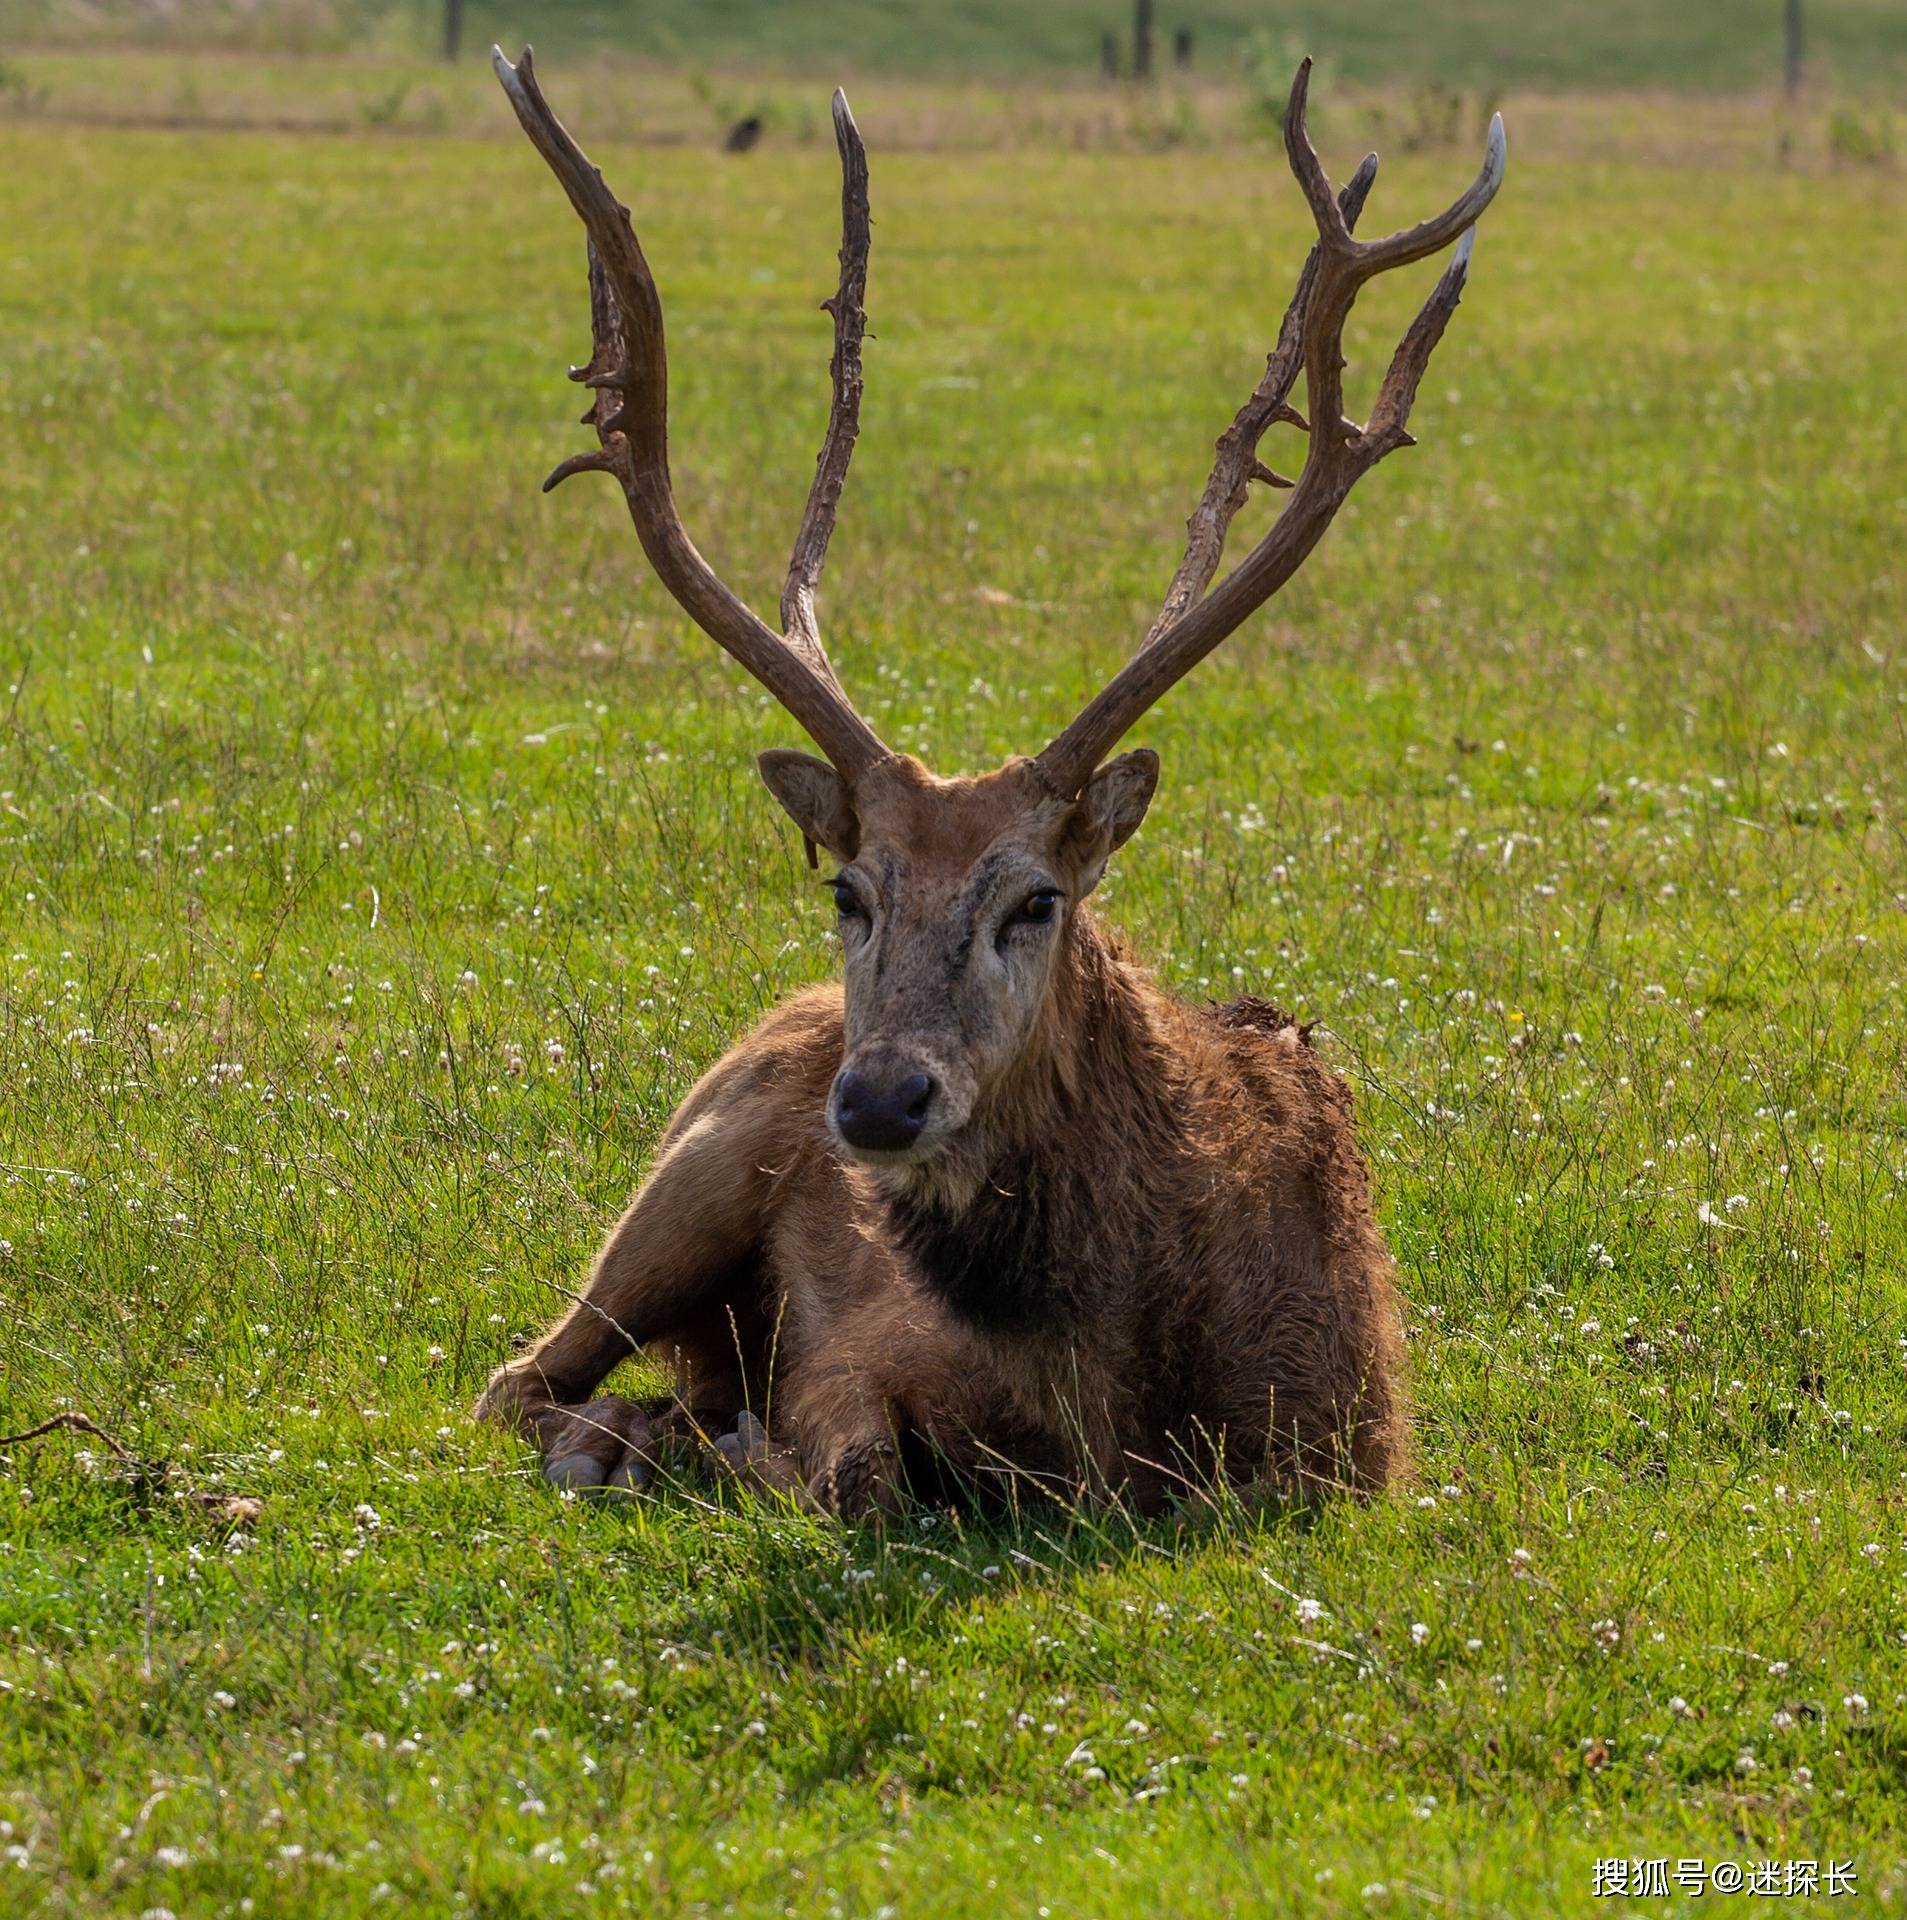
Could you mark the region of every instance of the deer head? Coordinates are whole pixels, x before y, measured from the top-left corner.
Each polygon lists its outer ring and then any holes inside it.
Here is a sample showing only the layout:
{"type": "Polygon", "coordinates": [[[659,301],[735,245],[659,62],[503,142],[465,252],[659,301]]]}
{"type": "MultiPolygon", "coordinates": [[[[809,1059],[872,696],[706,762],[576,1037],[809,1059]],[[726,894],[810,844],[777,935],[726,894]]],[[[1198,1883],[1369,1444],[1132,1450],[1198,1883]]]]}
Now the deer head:
{"type": "Polygon", "coordinates": [[[842,93],[832,103],[844,184],[839,286],[826,303],[835,330],[830,418],[790,563],[776,633],[722,582],[688,538],[673,501],[667,455],[667,375],[661,302],[629,216],[542,97],[528,48],[514,67],[496,50],[492,61],[526,132],[564,187],[587,232],[593,355],[570,375],[596,394],[586,418],[600,444],[558,466],[544,491],[578,471],[609,472],[622,486],[639,541],[657,575],[692,619],[773,693],[827,757],[776,749],[760,756],[762,777],[807,841],[841,863],[833,883],[845,952],[845,1057],[830,1096],[829,1126],[846,1153],[879,1166],[923,1166],[958,1138],[1010,1084],[1053,1002],[1081,905],[1144,816],[1157,780],[1158,757],[1146,749],[1105,758],[1146,710],[1287,581],[1317,544],[1357,479],[1393,450],[1413,444],[1406,425],[1419,383],[1464,290],[1476,223],[1504,178],[1507,151],[1500,116],[1492,120],[1484,165],[1469,189],[1437,217],[1373,242],[1352,237],[1378,166],[1373,154],[1335,194],[1305,133],[1309,59],[1297,71],[1283,127],[1287,155],[1318,230],[1260,382],[1217,443],[1217,460],[1189,522],[1187,547],[1158,617],[1132,657],[1046,748],[980,776],[945,780],[884,745],[846,697],[818,635],[815,596],[859,424],[869,227],[865,152],[842,93]],[[1342,330],[1360,288],[1376,274],[1432,256],[1456,242],[1454,256],[1398,346],[1364,426],[1344,416],[1342,330]],[[1228,530],[1253,480],[1290,493],[1282,513],[1250,553],[1214,588],[1228,530]],[[1275,422],[1305,434],[1306,456],[1294,482],[1258,459],[1259,442],[1275,422]],[[1289,400],[1302,371],[1308,419],[1289,400]]]}

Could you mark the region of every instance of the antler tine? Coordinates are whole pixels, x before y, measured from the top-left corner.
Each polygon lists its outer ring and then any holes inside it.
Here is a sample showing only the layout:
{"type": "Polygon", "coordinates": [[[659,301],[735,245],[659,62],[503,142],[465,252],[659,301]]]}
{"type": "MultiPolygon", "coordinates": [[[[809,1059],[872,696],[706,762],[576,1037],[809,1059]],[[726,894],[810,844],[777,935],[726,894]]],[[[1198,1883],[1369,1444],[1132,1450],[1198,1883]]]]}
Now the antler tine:
{"type": "Polygon", "coordinates": [[[833,316],[835,343],[830,365],[831,399],[829,419],[780,604],[782,623],[790,642],[810,654],[816,669],[834,678],[819,637],[813,600],[834,528],[836,512],[858,434],[863,386],[861,350],[866,327],[865,298],[871,231],[865,149],[843,91],[837,88],[831,105],[842,170],[842,234],[839,288],[821,307],[833,316]]]}
{"type": "Polygon", "coordinates": [[[1438,216],[1375,241],[1357,243],[1357,251],[1364,264],[1363,278],[1432,256],[1473,228],[1500,189],[1507,170],[1507,138],[1501,113],[1493,113],[1486,139],[1486,157],[1473,184],[1438,216]]]}
{"type": "Polygon", "coordinates": [[[1310,206],[1323,246],[1335,253],[1348,256],[1354,245],[1349,222],[1341,214],[1324,170],[1306,132],[1309,81],[1314,62],[1308,54],[1300,60],[1288,100],[1282,131],[1289,164],[1310,206]]]}
{"type": "Polygon", "coordinates": [[[1341,331],[1359,289],[1379,273],[1431,256],[1473,227],[1500,187],[1507,165],[1506,137],[1500,113],[1493,115],[1487,137],[1485,161],[1471,187],[1439,215],[1375,241],[1357,242],[1331,196],[1328,180],[1308,136],[1305,122],[1311,62],[1308,56],[1299,64],[1283,124],[1287,157],[1318,223],[1321,249],[1333,259],[1327,296],[1318,302],[1318,324],[1310,330],[1316,354],[1307,353],[1307,395],[1314,423],[1334,423],[1332,433],[1349,437],[1358,433],[1354,424],[1343,420],[1341,331]]]}
{"type": "Polygon", "coordinates": [[[493,48],[493,65],[526,133],[562,186],[589,236],[593,351],[590,364],[572,374],[597,394],[585,421],[596,428],[601,450],[561,463],[545,488],[578,471],[612,471],[621,484],[638,539],[656,574],[691,619],[767,688],[846,776],[853,777],[889,751],[844,696],[815,637],[786,638],[769,627],[721,580],[689,539],[674,502],[668,462],[666,349],[661,301],[629,215],[542,96],[528,47],[515,65],[493,48]]]}
{"type": "Polygon", "coordinates": [[[1420,383],[1433,353],[1458,305],[1467,282],[1477,232],[1474,226],[1465,230],[1445,270],[1396,349],[1365,428],[1365,438],[1375,446],[1374,459],[1397,448],[1416,444],[1405,426],[1420,383]]]}
{"type": "Polygon", "coordinates": [[[1358,479],[1391,451],[1412,444],[1406,425],[1418,386],[1465,288],[1476,222],[1503,182],[1508,157],[1501,116],[1492,118],[1483,167],[1469,189],[1437,217],[1375,241],[1358,241],[1352,231],[1375,172],[1375,156],[1367,158],[1341,196],[1334,194],[1305,129],[1310,63],[1306,58],[1295,76],[1285,119],[1286,156],[1313,214],[1319,237],[1303,271],[1262,382],[1219,444],[1219,461],[1188,527],[1188,551],[1168,593],[1164,610],[1133,657],[1039,756],[1036,765],[1055,792],[1075,795],[1110,748],[1163,694],[1283,586],[1317,544],[1358,479]],[[1462,236],[1458,251],[1398,346],[1366,427],[1360,428],[1343,416],[1342,331],[1359,289],[1377,274],[1432,254],[1462,236]],[[1206,592],[1249,479],[1269,472],[1256,460],[1256,442],[1273,419],[1296,420],[1287,397],[1300,361],[1305,371],[1308,421],[1306,461],[1280,515],[1257,545],[1219,585],[1206,592]]]}
{"type": "MultiPolygon", "coordinates": [[[[1257,447],[1266,430],[1278,420],[1304,429],[1305,419],[1289,405],[1289,394],[1304,365],[1305,319],[1320,267],[1321,242],[1307,257],[1260,382],[1216,445],[1217,458],[1201,498],[1187,524],[1188,548],[1143,646],[1148,647],[1184,612],[1202,596],[1217,571],[1230,525],[1245,503],[1252,479],[1282,489],[1294,484],[1257,460],[1257,447]]],[[[1335,203],[1347,232],[1353,230],[1378,172],[1378,156],[1367,154],[1335,203]]]]}

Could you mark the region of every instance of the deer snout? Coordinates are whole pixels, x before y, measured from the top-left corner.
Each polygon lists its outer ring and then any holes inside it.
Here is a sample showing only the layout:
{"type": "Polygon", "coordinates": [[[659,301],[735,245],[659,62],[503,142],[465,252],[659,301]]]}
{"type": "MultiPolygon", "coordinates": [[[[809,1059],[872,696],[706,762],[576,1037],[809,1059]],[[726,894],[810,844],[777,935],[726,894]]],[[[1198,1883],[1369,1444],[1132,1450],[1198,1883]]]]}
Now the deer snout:
{"type": "Polygon", "coordinates": [[[913,1147],[929,1123],[940,1088],[937,1078],[921,1070],[898,1065],[891,1067],[844,1068],[836,1079],[832,1095],[832,1122],[837,1135],[850,1148],[871,1153],[901,1153],[913,1147]]]}

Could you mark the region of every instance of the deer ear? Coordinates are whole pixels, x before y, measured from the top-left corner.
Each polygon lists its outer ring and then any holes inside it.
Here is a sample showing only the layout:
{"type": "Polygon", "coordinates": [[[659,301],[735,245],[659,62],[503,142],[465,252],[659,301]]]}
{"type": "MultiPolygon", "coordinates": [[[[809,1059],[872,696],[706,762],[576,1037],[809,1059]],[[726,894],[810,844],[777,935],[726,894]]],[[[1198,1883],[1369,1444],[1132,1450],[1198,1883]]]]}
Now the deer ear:
{"type": "Polygon", "coordinates": [[[814,864],[814,847],[820,844],[841,860],[852,860],[859,849],[860,830],[849,786],[836,769],[826,762],[796,750],[772,749],[758,755],[757,767],[765,784],[802,833],[807,844],[810,864],[814,864]]]}
{"type": "Polygon", "coordinates": [[[1081,896],[1097,885],[1111,855],[1129,839],[1143,821],[1156,788],[1160,767],[1158,755],[1148,748],[1127,752],[1100,767],[1091,777],[1076,802],[1065,832],[1069,847],[1083,863],[1081,896]]]}

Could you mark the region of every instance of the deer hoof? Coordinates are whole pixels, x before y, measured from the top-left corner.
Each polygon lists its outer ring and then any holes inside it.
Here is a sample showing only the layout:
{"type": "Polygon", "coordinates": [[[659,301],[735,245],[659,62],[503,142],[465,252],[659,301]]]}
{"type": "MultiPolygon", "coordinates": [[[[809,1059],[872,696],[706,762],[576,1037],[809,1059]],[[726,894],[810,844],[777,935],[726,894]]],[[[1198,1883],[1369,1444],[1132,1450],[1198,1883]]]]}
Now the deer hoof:
{"type": "Polygon", "coordinates": [[[738,1478],[751,1479],[771,1455],[771,1446],[767,1430],[759,1418],[746,1409],[737,1414],[735,1428],[716,1437],[712,1443],[714,1452],[720,1465],[738,1478]]]}
{"type": "Polygon", "coordinates": [[[544,1453],[542,1470],[545,1480],[555,1489],[593,1496],[607,1491],[632,1492],[647,1483],[653,1435],[646,1413],[634,1403],[616,1398],[605,1398],[568,1406],[544,1406],[535,1414],[535,1429],[544,1453]]]}
{"type": "Polygon", "coordinates": [[[638,1455],[629,1454],[610,1476],[605,1484],[607,1492],[636,1493],[645,1488],[650,1480],[651,1474],[648,1462],[638,1455]]]}
{"type": "Polygon", "coordinates": [[[585,1452],[572,1452],[550,1458],[543,1463],[543,1479],[558,1490],[584,1492],[603,1487],[609,1477],[608,1470],[602,1462],[585,1452]]]}
{"type": "Polygon", "coordinates": [[[902,1507],[897,1450],[890,1444],[880,1443],[855,1448],[838,1455],[819,1477],[812,1491],[822,1509],[845,1521],[872,1519],[879,1522],[898,1514],[902,1507]]]}

